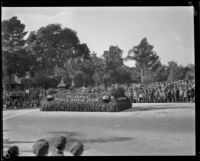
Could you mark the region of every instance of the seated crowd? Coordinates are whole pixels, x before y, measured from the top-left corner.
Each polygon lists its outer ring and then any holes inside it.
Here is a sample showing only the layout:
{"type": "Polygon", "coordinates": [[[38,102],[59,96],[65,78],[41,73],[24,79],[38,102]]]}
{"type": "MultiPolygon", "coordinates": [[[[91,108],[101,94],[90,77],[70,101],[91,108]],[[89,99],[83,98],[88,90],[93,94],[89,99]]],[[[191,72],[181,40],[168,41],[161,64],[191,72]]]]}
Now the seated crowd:
{"type": "MultiPolygon", "coordinates": [[[[67,138],[62,136],[55,140],[53,150],[50,151],[50,145],[48,141],[44,139],[37,140],[35,144],[32,147],[32,151],[35,156],[81,156],[83,153],[84,149],[84,145],[80,142],[74,142],[71,147],[69,152],[66,152],[65,149],[67,141],[67,138]]],[[[19,150],[18,146],[11,146],[7,151],[5,156],[7,159],[11,159],[19,156],[19,150]]]]}

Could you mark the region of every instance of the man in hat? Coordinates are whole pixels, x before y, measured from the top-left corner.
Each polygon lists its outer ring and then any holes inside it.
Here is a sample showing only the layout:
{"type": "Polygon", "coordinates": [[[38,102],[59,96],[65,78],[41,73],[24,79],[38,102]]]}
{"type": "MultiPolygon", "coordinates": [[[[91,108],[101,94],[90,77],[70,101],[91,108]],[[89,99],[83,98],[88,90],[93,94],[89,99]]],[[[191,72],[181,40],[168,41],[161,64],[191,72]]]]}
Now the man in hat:
{"type": "Polygon", "coordinates": [[[48,141],[45,140],[45,139],[41,139],[37,141],[33,146],[33,153],[37,156],[47,156],[49,148],[49,144],[48,141]]]}
{"type": "Polygon", "coordinates": [[[81,156],[84,150],[84,145],[80,142],[75,142],[72,146],[71,150],[70,151],[73,155],[74,156],[81,156]]]}
{"type": "Polygon", "coordinates": [[[54,144],[55,148],[49,155],[50,156],[64,156],[64,152],[67,140],[66,137],[60,136],[62,137],[60,137],[57,139],[56,139],[54,144]]]}

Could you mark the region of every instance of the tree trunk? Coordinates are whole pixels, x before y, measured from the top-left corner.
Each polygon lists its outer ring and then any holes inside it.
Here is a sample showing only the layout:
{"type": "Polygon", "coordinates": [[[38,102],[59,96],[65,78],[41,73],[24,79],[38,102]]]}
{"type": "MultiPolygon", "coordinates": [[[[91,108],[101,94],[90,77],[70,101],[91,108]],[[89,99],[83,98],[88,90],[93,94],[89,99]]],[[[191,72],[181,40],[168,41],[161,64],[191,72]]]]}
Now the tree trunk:
{"type": "Polygon", "coordinates": [[[143,68],[141,68],[141,81],[143,84],[144,80],[144,75],[143,68]]]}
{"type": "Polygon", "coordinates": [[[8,86],[8,90],[11,90],[12,78],[13,80],[12,74],[10,75],[8,75],[8,79],[9,81],[8,86]]]}
{"type": "Polygon", "coordinates": [[[75,82],[73,78],[72,80],[72,87],[76,86],[75,85],[75,82]]]}
{"type": "Polygon", "coordinates": [[[144,66],[143,71],[143,82],[146,82],[147,81],[146,68],[144,66]]]}
{"type": "Polygon", "coordinates": [[[188,72],[186,72],[186,80],[189,80],[188,72]]]}
{"type": "Polygon", "coordinates": [[[104,86],[106,92],[107,90],[107,80],[105,78],[104,82],[104,86]]]}

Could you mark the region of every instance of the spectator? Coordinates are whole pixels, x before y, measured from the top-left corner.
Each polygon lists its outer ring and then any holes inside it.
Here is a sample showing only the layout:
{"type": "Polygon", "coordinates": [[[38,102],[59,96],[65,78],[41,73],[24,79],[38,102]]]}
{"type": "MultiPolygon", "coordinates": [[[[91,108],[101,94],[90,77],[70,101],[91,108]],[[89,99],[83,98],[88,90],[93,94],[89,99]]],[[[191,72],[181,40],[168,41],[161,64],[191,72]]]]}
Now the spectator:
{"type": "Polygon", "coordinates": [[[53,150],[49,156],[64,156],[63,152],[64,154],[64,152],[67,140],[65,137],[62,136],[56,140],[54,146],[55,144],[55,149],[53,150]]]}
{"type": "MultiPolygon", "coordinates": [[[[151,102],[155,103],[160,102],[189,102],[190,100],[194,101],[194,87],[195,89],[194,81],[178,81],[174,82],[164,82],[156,83],[158,82],[146,84],[135,84],[129,87],[132,88],[133,98],[134,102],[142,102],[140,103],[148,102],[150,103],[151,102]],[[138,96],[138,100],[137,98],[138,96]]],[[[120,85],[122,87],[126,90],[127,90],[127,85],[120,85]]],[[[128,91],[126,91],[127,96],[129,96],[129,95],[128,91]]],[[[118,85],[112,86],[115,87],[120,86],[118,85]]]]}
{"type": "Polygon", "coordinates": [[[15,157],[19,156],[19,150],[18,146],[12,146],[8,149],[7,153],[8,157],[8,159],[11,159],[15,157]]]}
{"type": "Polygon", "coordinates": [[[187,94],[187,89],[185,88],[183,93],[184,97],[184,102],[187,102],[188,101],[187,94]]]}
{"type": "Polygon", "coordinates": [[[41,139],[37,141],[33,146],[33,153],[37,156],[47,156],[48,155],[49,145],[48,141],[45,140],[45,139],[41,139]]]}
{"type": "Polygon", "coordinates": [[[39,104],[42,98],[42,94],[41,96],[42,91],[38,89],[31,89],[33,90],[29,93],[24,92],[26,91],[7,91],[3,93],[4,96],[3,100],[6,105],[6,106],[8,109],[12,109],[29,108],[39,106],[39,104]],[[40,94],[40,98],[39,96],[40,94]]]}
{"type": "Polygon", "coordinates": [[[73,155],[76,156],[81,156],[83,153],[84,149],[84,145],[82,143],[78,142],[77,142],[73,144],[71,150],[70,150],[73,155]]]}

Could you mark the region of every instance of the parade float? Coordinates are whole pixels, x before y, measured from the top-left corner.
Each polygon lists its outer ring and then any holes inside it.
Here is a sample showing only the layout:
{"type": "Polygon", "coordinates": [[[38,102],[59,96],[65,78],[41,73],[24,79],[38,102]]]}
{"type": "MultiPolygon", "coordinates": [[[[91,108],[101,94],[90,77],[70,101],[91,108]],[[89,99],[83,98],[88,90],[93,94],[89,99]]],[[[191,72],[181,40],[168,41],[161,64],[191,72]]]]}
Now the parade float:
{"type": "Polygon", "coordinates": [[[123,88],[115,88],[117,89],[113,89],[110,91],[98,93],[93,93],[83,92],[85,93],[77,92],[72,92],[69,90],[60,90],[59,92],[49,95],[42,100],[40,110],[43,111],[71,111],[100,112],[116,112],[128,109],[132,107],[132,105],[129,98],[124,94],[124,92],[123,88]]]}

